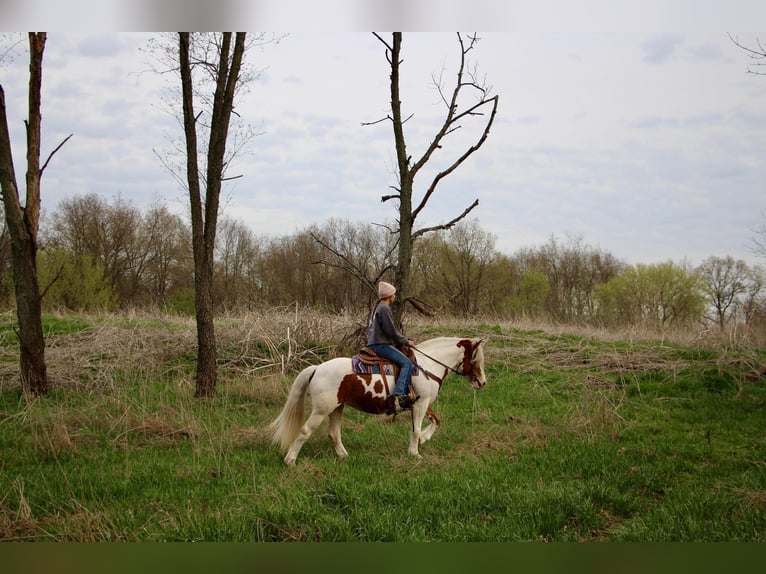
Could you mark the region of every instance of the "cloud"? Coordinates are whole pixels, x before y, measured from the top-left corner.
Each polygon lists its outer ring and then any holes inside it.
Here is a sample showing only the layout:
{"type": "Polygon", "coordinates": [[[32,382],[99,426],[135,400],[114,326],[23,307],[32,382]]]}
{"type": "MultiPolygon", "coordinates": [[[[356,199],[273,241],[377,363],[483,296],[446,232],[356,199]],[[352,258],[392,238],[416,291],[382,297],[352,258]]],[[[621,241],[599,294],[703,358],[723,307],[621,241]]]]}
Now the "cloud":
{"type": "Polygon", "coordinates": [[[665,34],[667,35],[658,36],[645,41],[641,45],[641,49],[643,53],[643,61],[647,63],[656,65],[664,63],[671,59],[673,55],[677,53],[684,41],[681,36],[674,34],[665,34]]]}
{"type": "Polygon", "coordinates": [[[633,120],[628,123],[629,127],[640,129],[654,129],[665,128],[682,129],[708,127],[712,127],[721,124],[723,117],[720,113],[715,112],[705,113],[706,114],[692,115],[683,117],[671,116],[649,116],[633,120]]]}
{"type": "Polygon", "coordinates": [[[720,44],[712,43],[703,43],[689,48],[687,52],[690,59],[699,62],[708,62],[717,60],[723,58],[723,51],[720,44]]]}
{"type": "Polygon", "coordinates": [[[111,34],[102,34],[98,35],[85,37],[77,42],[77,47],[78,55],[83,57],[96,59],[107,58],[112,58],[118,55],[135,48],[134,44],[128,38],[111,34]]]}

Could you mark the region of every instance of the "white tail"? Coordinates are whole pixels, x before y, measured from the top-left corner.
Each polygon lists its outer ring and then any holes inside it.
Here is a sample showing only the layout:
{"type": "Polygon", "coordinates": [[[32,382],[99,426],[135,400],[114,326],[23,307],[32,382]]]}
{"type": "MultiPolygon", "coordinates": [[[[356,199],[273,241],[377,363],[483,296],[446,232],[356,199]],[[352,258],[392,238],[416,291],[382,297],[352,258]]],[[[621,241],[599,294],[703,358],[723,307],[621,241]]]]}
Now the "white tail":
{"type": "Polygon", "coordinates": [[[297,376],[292,385],[286,402],[280,414],[267,428],[273,442],[279,444],[282,451],[286,451],[297,437],[304,422],[304,401],[307,390],[317,366],[310,366],[305,369],[297,376]]]}

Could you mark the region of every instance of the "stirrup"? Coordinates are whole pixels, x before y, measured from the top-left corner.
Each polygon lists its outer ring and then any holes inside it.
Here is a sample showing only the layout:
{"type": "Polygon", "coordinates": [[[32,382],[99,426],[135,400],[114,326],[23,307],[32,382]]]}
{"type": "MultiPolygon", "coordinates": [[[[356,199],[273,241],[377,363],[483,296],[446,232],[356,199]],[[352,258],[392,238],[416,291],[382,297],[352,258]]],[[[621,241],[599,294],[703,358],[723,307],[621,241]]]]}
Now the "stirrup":
{"type": "Polygon", "coordinates": [[[409,395],[405,394],[406,395],[401,395],[397,396],[397,404],[401,410],[411,410],[414,403],[417,399],[413,400],[409,395]]]}

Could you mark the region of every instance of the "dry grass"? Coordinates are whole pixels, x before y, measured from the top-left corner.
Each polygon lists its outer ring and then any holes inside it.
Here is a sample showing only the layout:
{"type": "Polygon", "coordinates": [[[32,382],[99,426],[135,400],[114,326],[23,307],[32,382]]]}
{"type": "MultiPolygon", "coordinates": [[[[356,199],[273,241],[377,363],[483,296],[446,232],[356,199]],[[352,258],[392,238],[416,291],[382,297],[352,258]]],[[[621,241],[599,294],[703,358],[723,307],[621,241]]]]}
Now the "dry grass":
{"type": "MultiPolygon", "coordinates": [[[[757,345],[752,333],[743,331],[720,334],[714,331],[666,331],[661,333],[634,328],[608,330],[585,326],[556,324],[529,320],[500,321],[489,318],[465,319],[412,317],[407,329],[409,336],[421,341],[433,330],[471,333],[495,338],[516,338],[514,331],[525,332],[524,344],[507,346],[500,356],[492,356],[497,345],[488,345],[488,359],[504,360],[530,371],[552,367],[599,367],[611,372],[627,373],[658,368],[673,371],[686,367],[682,360],[671,366],[663,352],[663,344],[686,345],[717,350],[728,348],[735,350],[757,345]],[[573,347],[571,337],[622,345],[611,352],[605,349],[594,357],[589,344],[573,347]],[[651,346],[639,343],[653,341],[651,346]]],[[[191,380],[190,366],[196,357],[196,326],[193,318],[151,314],[127,313],[122,315],[84,317],[91,327],[74,333],[46,337],[46,359],[51,383],[87,391],[113,389],[125,371],[191,380]]],[[[296,372],[305,366],[336,356],[348,356],[362,345],[363,324],[358,316],[324,314],[294,305],[289,307],[218,317],[216,330],[221,370],[229,378],[261,379],[296,372]]],[[[18,380],[17,347],[6,343],[0,350],[0,388],[18,380]]],[[[760,377],[763,365],[753,363],[753,376],[760,377]]],[[[6,314],[6,322],[13,322],[12,314],[6,314]]]]}
{"type": "MultiPolygon", "coordinates": [[[[46,359],[49,377],[53,385],[76,388],[85,391],[113,390],[125,372],[150,373],[155,377],[191,378],[189,367],[196,358],[196,327],[193,319],[181,317],[129,314],[131,315],[84,317],[91,327],[74,333],[54,335],[46,337],[46,359]]],[[[276,309],[242,316],[226,316],[217,319],[216,334],[221,371],[231,378],[269,378],[276,374],[283,375],[322,360],[333,354],[344,335],[356,328],[353,319],[294,309],[276,309]]],[[[0,351],[0,388],[18,380],[19,372],[16,344],[6,344],[0,351]]]]}

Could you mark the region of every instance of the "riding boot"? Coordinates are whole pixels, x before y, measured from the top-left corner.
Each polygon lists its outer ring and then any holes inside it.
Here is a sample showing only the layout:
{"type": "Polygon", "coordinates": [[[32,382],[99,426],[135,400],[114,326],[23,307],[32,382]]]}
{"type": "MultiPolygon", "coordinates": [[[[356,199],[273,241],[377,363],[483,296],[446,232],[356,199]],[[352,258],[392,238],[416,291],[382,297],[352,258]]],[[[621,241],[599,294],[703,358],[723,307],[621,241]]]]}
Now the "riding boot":
{"type": "Polygon", "coordinates": [[[414,403],[420,396],[411,397],[413,395],[409,394],[407,395],[389,395],[386,401],[386,415],[395,415],[404,411],[411,410],[414,403]]]}

